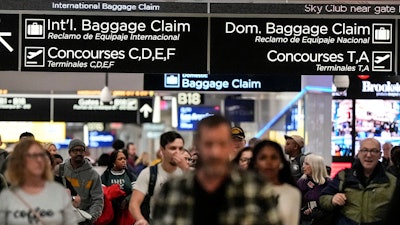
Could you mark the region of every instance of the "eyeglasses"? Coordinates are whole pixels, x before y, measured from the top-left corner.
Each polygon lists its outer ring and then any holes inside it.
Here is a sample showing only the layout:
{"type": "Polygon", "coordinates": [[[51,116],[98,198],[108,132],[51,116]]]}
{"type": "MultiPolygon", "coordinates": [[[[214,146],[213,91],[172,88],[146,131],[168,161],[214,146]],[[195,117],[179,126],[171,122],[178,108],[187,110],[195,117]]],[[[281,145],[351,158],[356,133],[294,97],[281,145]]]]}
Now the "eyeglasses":
{"type": "Polygon", "coordinates": [[[249,163],[251,159],[252,158],[241,158],[238,160],[242,163],[249,163]]]}
{"type": "Polygon", "coordinates": [[[26,154],[27,158],[31,159],[35,159],[36,160],[40,158],[41,159],[45,159],[47,157],[46,153],[28,153],[26,154]]]}
{"type": "Polygon", "coordinates": [[[362,148],[364,149],[360,149],[359,152],[360,153],[364,154],[371,153],[371,155],[377,155],[381,153],[382,152],[378,149],[370,149],[362,148]]]}
{"type": "Polygon", "coordinates": [[[191,158],[185,157],[185,159],[188,163],[192,163],[194,160],[191,158]]]}
{"type": "Polygon", "coordinates": [[[72,151],[71,152],[75,154],[79,152],[80,153],[84,153],[85,152],[85,148],[74,148],[70,150],[72,151]]]}

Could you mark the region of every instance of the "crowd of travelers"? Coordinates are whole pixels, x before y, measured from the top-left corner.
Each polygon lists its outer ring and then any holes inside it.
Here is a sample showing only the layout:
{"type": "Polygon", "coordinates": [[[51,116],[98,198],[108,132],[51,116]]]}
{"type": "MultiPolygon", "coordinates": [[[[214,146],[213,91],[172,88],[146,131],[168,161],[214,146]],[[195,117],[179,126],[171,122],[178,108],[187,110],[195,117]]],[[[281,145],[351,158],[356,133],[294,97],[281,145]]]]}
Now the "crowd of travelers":
{"type": "Polygon", "coordinates": [[[69,157],[64,160],[53,143],[41,143],[35,139],[34,134],[27,132],[21,134],[20,139],[11,152],[0,149],[0,224],[17,225],[180,225],[322,225],[388,225],[397,224],[397,214],[400,209],[400,189],[399,185],[400,165],[400,146],[394,146],[390,143],[381,144],[377,139],[367,138],[360,141],[360,147],[351,168],[347,168],[330,177],[330,166],[326,164],[323,157],[314,153],[304,153],[305,141],[300,135],[284,135],[286,141],[284,147],[272,140],[251,138],[247,143],[244,130],[239,126],[231,127],[231,122],[222,116],[215,115],[204,118],[198,123],[194,143],[186,143],[181,134],[175,131],[167,131],[160,136],[160,143],[156,159],[152,160],[150,153],[145,151],[139,154],[134,143],[125,143],[118,139],[113,142],[112,151],[101,155],[97,160],[90,159],[87,146],[81,139],[71,139],[68,148],[69,157]]]}

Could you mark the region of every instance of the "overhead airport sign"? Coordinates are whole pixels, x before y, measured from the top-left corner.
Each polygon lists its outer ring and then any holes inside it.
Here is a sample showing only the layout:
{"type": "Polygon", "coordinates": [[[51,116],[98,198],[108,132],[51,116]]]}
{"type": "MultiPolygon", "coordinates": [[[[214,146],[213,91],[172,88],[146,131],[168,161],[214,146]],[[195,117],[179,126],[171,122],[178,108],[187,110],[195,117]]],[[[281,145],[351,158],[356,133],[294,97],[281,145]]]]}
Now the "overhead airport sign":
{"type": "Polygon", "coordinates": [[[0,8],[4,10],[35,10],[58,11],[89,11],[108,12],[165,13],[208,13],[208,7],[211,14],[217,14],[221,13],[226,14],[289,14],[291,15],[296,14],[336,15],[346,14],[357,15],[399,15],[400,11],[399,5],[391,4],[364,4],[360,3],[354,4],[332,3],[324,4],[299,4],[277,3],[221,3],[213,2],[208,5],[207,3],[177,2],[143,1],[142,2],[105,0],[103,1],[85,1],[63,0],[58,1],[50,0],[42,0],[38,1],[26,0],[2,0],[0,3],[0,8]]]}
{"type": "Polygon", "coordinates": [[[16,15],[8,14],[0,14],[0,70],[11,70],[18,71],[18,54],[19,50],[18,45],[18,38],[19,16],[15,14],[16,15]]]}
{"type": "Polygon", "coordinates": [[[211,73],[220,74],[224,73],[279,74],[325,74],[393,74],[395,58],[395,20],[360,19],[356,20],[334,19],[319,19],[247,18],[211,18],[211,73]]]}
{"type": "Polygon", "coordinates": [[[105,104],[101,102],[99,98],[85,98],[81,98],[73,99],[54,99],[54,121],[83,122],[114,122],[137,123],[137,112],[139,109],[139,103],[137,98],[117,98],[112,100],[109,104],[105,104]]]}
{"type": "Polygon", "coordinates": [[[100,72],[104,71],[115,72],[155,72],[178,71],[200,73],[207,71],[207,18],[169,17],[145,17],[97,16],[49,15],[23,15],[22,64],[21,71],[58,71],[81,72],[100,72]]]}
{"type": "Polygon", "coordinates": [[[0,8],[3,10],[36,10],[59,11],[90,11],[113,12],[130,12],[153,13],[207,13],[207,3],[193,3],[171,2],[157,2],[145,1],[141,2],[125,1],[112,1],[108,0],[100,1],[86,1],[64,0],[59,1],[49,0],[32,1],[30,0],[21,0],[17,1],[13,0],[2,0],[0,3],[0,8]]]}
{"type": "Polygon", "coordinates": [[[180,105],[200,105],[204,104],[205,99],[204,94],[201,94],[197,92],[181,92],[177,93],[177,104],[180,105]]]}
{"type": "Polygon", "coordinates": [[[11,97],[4,96],[0,98],[0,117],[2,121],[50,121],[50,99],[40,98],[11,97]]]}
{"type": "Polygon", "coordinates": [[[145,74],[144,79],[144,90],[164,90],[197,91],[250,91],[254,92],[271,91],[301,91],[301,77],[292,75],[282,75],[278,76],[238,74],[226,75],[194,74],[166,73],[164,74],[145,74]],[[290,80],[290,82],[282,82],[282,80],[290,80]]]}
{"type": "Polygon", "coordinates": [[[149,123],[153,122],[152,121],[153,113],[154,106],[153,108],[153,98],[140,98],[139,101],[139,107],[137,115],[138,118],[137,121],[138,124],[149,123]]]}
{"type": "Polygon", "coordinates": [[[252,14],[291,14],[289,15],[298,14],[333,15],[340,15],[344,14],[353,15],[400,15],[400,6],[391,4],[363,4],[359,3],[355,4],[346,4],[338,3],[336,4],[331,2],[328,4],[295,4],[263,3],[252,4],[244,3],[210,3],[210,9],[211,13],[252,14]]]}

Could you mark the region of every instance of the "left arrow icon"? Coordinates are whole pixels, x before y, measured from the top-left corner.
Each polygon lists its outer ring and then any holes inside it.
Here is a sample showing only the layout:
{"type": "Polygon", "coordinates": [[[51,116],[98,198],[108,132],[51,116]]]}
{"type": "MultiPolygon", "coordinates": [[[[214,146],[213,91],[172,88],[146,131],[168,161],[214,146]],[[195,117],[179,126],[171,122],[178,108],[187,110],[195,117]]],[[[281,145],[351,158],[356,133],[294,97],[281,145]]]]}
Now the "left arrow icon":
{"type": "Polygon", "coordinates": [[[11,52],[13,52],[14,49],[3,39],[3,36],[11,36],[11,32],[0,32],[0,43],[1,43],[11,52]]]}

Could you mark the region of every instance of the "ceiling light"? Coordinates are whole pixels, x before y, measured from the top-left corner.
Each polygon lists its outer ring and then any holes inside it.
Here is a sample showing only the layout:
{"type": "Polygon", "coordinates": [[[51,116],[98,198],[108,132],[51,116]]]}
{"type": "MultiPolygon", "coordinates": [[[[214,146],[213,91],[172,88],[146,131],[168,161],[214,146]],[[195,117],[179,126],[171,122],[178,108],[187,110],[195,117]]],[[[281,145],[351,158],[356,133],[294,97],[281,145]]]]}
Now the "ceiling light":
{"type": "Polygon", "coordinates": [[[108,103],[112,101],[112,95],[110,90],[108,86],[108,71],[105,76],[105,87],[103,87],[102,91],[101,89],[100,98],[101,102],[106,103],[108,103]]]}

